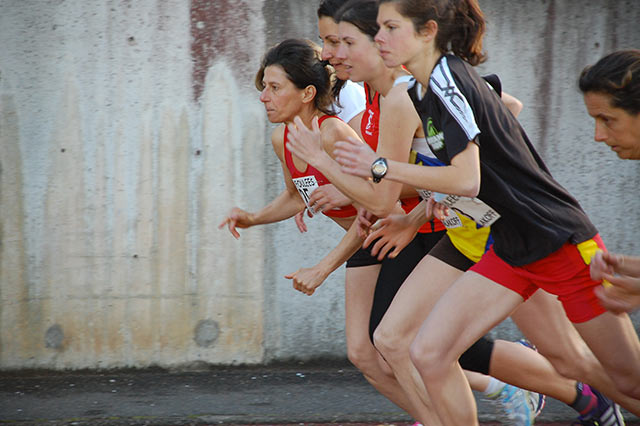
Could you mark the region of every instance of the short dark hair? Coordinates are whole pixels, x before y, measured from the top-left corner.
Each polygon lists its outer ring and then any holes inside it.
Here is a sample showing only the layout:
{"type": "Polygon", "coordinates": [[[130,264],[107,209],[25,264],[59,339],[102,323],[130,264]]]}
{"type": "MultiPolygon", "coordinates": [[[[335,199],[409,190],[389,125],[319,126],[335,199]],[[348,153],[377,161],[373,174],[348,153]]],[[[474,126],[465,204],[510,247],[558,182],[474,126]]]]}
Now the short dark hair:
{"type": "Polygon", "coordinates": [[[640,113],[640,50],[635,49],[617,51],[606,55],[593,65],[585,68],[581,73],[578,84],[582,93],[592,92],[605,94],[610,96],[612,105],[634,115],[640,113]]]}
{"type": "Polygon", "coordinates": [[[260,68],[256,74],[255,81],[256,88],[260,91],[264,90],[263,78],[266,67],[273,65],[279,65],[285,72],[289,80],[299,89],[304,89],[311,84],[316,90],[316,95],[314,99],[314,104],[316,108],[326,114],[333,114],[331,89],[334,69],[319,57],[319,47],[309,40],[295,39],[287,39],[270,49],[264,56],[260,68]]]}

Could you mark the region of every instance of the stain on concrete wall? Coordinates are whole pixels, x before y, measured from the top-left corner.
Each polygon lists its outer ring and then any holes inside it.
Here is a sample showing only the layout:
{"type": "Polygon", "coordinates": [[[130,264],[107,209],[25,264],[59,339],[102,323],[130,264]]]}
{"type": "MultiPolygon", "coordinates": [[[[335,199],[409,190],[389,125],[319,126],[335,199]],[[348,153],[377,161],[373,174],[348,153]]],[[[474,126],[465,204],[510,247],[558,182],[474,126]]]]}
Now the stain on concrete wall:
{"type": "Polygon", "coordinates": [[[190,10],[191,44],[191,52],[193,63],[193,72],[192,76],[194,95],[195,100],[199,99],[202,93],[206,76],[209,68],[214,61],[222,59],[231,64],[237,78],[244,81],[254,72],[247,65],[253,63],[256,55],[260,55],[262,47],[259,42],[264,36],[255,30],[262,28],[257,19],[262,16],[258,12],[259,2],[247,0],[192,0],[190,10]]]}
{"type": "MultiPolygon", "coordinates": [[[[37,334],[30,327],[29,317],[35,319],[28,311],[28,306],[20,301],[29,298],[29,289],[26,272],[27,264],[24,233],[25,221],[23,202],[22,158],[19,140],[19,119],[14,97],[0,92],[0,283],[4,284],[0,286],[0,365],[6,358],[29,352],[31,347],[36,346],[37,334]],[[8,345],[17,329],[24,337],[15,345],[8,345]],[[11,327],[3,326],[12,323],[11,327]]],[[[5,80],[0,68],[0,84],[5,80]]]]}

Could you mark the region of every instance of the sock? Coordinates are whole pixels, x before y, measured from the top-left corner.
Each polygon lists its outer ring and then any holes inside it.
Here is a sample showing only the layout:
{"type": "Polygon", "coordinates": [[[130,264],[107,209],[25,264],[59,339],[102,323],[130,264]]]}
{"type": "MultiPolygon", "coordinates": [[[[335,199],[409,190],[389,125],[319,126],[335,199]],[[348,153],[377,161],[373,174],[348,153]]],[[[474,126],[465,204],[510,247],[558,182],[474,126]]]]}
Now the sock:
{"type": "Polygon", "coordinates": [[[586,415],[596,407],[597,407],[597,399],[596,395],[592,392],[590,387],[586,384],[578,382],[576,385],[577,396],[573,403],[568,405],[574,409],[581,415],[586,415]]]}
{"type": "Polygon", "coordinates": [[[506,384],[499,380],[489,376],[489,383],[487,387],[482,394],[490,398],[494,398],[498,396],[506,384]]]}

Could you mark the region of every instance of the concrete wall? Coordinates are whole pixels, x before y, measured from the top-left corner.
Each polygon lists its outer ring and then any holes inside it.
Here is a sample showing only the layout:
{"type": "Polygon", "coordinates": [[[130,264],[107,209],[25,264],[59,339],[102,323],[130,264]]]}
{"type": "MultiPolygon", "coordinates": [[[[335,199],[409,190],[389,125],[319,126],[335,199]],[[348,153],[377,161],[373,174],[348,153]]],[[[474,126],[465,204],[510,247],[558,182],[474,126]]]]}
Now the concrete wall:
{"type": "MultiPolygon", "coordinates": [[[[200,362],[226,364],[344,356],[343,268],[335,273],[312,298],[293,291],[283,275],[318,261],[342,235],[326,218],[313,218],[308,235],[300,235],[291,221],[243,231],[239,242],[216,226],[232,205],[257,210],[283,189],[281,169],[268,141],[270,130],[253,84],[253,75],[266,48],[291,35],[315,39],[315,1],[281,0],[142,0],[138,1],[12,0],[0,2],[0,305],[0,368],[98,368],[160,366],[178,367],[200,362]]],[[[640,217],[624,212],[640,210],[640,163],[620,162],[607,148],[592,142],[593,125],[574,86],[581,67],[615,48],[640,47],[640,10],[633,1],[576,0],[514,3],[506,0],[481,1],[490,25],[485,44],[491,58],[481,70],[501,74],[505,89],[524,101],[523,124],[556,177],[578,197],[599,228],[611,249],[640,254],[640,217]]],[[[510,337],[517,333],[507,321],[496,333],[510,337]]]]}

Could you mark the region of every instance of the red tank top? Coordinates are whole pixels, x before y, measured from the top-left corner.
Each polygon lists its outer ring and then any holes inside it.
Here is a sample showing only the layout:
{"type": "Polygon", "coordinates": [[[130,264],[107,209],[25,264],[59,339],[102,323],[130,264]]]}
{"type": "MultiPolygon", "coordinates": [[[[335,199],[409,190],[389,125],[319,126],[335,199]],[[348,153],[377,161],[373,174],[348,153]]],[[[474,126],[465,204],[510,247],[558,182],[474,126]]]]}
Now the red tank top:
{"type": "Polygon", "coordinates": [[[361,133],[365,142],[375,151],[377,148],[379,137],[380,100],[377,90],[373,95],[373,100],[370,95],[371,90],[368,84],[364,83],[366,102],[366,107],[361,122],[361,133]]]}
{"type": "MultiPolygon", "coordinates": [[[[293,161],[291,152],[287,149],[288,139],[288,130],[285,125],[284,136],[284,152],[285,162],[291,176],[306,204],[310,194],[305,191],[306,182],[316,182],[319,187],[330,183],[330,181],[319,171],[307,163],[306,169],[302,172],[297,169],[293,161]]],[[[344,217],[351,217],[357,215],[357,210],[351,205],[343,207],[321,212],[327,216],[343,218],[344,217]]],[[[339,118],[335,116],[325,115],[318,119],[319,127],[326,118],[339,118]]]]}
{"type": "MultiPolygon", "coordinates": [[[[364,141],[376,151],[379,138],[380,100],[379,92],[375,92],[372,97],[370,88],[365,82],[364,84],[366,99],[366,106],[361,123],[361,131],[364,141]]],[[[445,230],[445,226],[437,219],[426,223],[417,231],[421,233],[427,233],[445,230]]],[[[420,203],[421,198],[417,196],[407,199],[401,199],[401,206],[407,214],[420,203]]]]}

